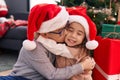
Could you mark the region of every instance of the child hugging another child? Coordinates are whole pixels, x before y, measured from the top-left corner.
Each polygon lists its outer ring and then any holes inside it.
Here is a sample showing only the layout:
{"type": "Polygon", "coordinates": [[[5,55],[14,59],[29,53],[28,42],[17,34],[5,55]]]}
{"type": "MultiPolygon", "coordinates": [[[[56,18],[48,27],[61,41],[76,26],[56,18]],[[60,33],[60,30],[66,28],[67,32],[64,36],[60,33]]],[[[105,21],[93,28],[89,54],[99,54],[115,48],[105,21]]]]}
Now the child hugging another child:
{"type": "MultiPolygon", "coordinates": [[[[90,48],[89,44],[88,46],[88,43],[86,47],[85,46],[84,44],[81,44],[86,36],[88,42],[96,42],[91,40],[94,40],[95,36],[94,33],[96,32],[95,30],[93,34],[90,33],[95,29],[92,29],[92,27],[96,27],[91,23],[89,24],[88,21],[85,16],[87,16],[78,15],[78,17],[74,16],[79,19],[79,16],[80,16],[80,21],[78,20],[76,20],[80,22],[73,24],[72,22],[75,20],[71,20],[72,16],[69,17],[69,15],[64,6],[60,6],[53,4],[36,4],[30,11],[30,13],[28,18],[28,22],[27,39],[23,42],[23,46],[20,51],[18,58],[10,74],[6,76],[0,76],[0,80],[62,80],[71,79],[71,76],[73,80],[74,75],[86,73],[87,72],[90,76],[92,75],[88,73],[94,68],[95,63],[93,59],[88,56],[86,48],[90,48]],[[58,64],[55,68],[54,63],[55,59],[55,55],[59,55],[63,56],[63,58],[67,57],[65,61],[64,62],[66,63],[66,60],[70,61],[69,60],[70,58],[73,63],[72,64],[68,64],[61,63],[60,67],[59,64],[58,62],[62,59],[58,58],[56,59],[58,59],[56,63],[56,65],[58,64]],[[67,29],[65,31],[65,24],[66,24],[69,19],[70,25],[71,26],[68,26],[66,25],[67,29]],[[81,20],[86,23],[82,25],[81,21],[81,20]],[[35,37],[34,33],[39,34],[35,37]],[[64,44],[57,44],[57,42],[62,43],[64,44]],[[91,30],[89,31],[88,27],[90,27],[91,30]],[[90,34],[91,37],[89,37],[89,34],[90,34]],[[85,21],[84,18],[84,16],[85,17],[85,21]],[[88,24],[90,25],[88,26],[87,24],[88,24]],[[82,19],[83,17],[83,21],[82,19]]],[[[98,46],[97,45],[93,47],[95,48],[98,46]]],[[[77,78],[80,80],[83,78],[77,78]]]]}
{"type": "MultiPolygon", "coordinates": [[[[50,39],[46,39],[42,37],[41,37],[39,41],[50,51],[56,55],[59,55],[56,58],[56,62],[55,66],[59,68],[62,68],[66,66],[70,66],[77,63],[82,62],[80,61],[84,60],[88,58],[91,58],[93,61],[94,66],[93,67],[94,69],[95,63],[94,59],[90,56],[90,50],[94,50],[98,45],[97,41],[94,40],[97,32],[96,29],[96,27],[92,20],[91,20],[85,12],[85,7],[84,9],[83,7],[84,11],[80,11],[80,8],[82,7],[75,7],[73,8],[68,9],[69,14],[70,14],[68,23],[67,24],[64,31],[64,34],[66,34],[65,39],[65,43],[57,43],[54,41],[50,39]]],[[[84,70],[84,72],[79,74],[77,74],[70,78],[69,80],[93,80],[92,77],[92,69],[90,70],[84,70]]]]}

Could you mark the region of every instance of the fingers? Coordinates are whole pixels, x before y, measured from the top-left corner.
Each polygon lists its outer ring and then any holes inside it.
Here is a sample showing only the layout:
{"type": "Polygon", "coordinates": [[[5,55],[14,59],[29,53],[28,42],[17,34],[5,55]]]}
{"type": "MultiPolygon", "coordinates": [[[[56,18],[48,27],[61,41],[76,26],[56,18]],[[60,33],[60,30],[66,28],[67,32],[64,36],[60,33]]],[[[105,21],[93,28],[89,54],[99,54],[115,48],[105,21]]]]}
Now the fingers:
{"type": "Polygon", "coordinates": [[[96,63],[94,59],[92,57],[91,60],[91,65],[92,63],[91,68],[93,69],[94,68],[96,63]]]}
{"type": "Polygon", "coordinates": [[[93,57],[92,60],[93,65],[97,64],[96,63],[93,57]]]}
{"type": "Polygon", "coordinates": [[[96,63],[94,59],[95,58],[89,57],[86,58],[88,59],[92,62],[89,63],[93,66],[91,67],[94,67],[96,63]]]}
{"type": "Polygon", "coordinates": [[[92,69],[96,66],[92,65],[91,68],[92,69]]]}
{"type": "Polygon", "coordinates": [[[95,63],[96,64],[94,59],[90,57],[86,57],[86,59],[82,61],[82,63],[84,70],[91,70],[95,67],[95,63]]]}

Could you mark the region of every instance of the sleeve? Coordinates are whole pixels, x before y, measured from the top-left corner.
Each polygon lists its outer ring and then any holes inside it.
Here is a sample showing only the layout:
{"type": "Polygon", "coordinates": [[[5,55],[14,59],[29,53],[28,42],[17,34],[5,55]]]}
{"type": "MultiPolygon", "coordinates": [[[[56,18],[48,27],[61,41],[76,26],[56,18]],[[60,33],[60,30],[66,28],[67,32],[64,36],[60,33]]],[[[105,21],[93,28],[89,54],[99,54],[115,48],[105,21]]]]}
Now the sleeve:
{"type": "Polygon", "coordinates": [[[84,72],[83,71],[82,66],[80,64],[76,64],[72,66],[68,66],[64,68],[55,68],[51,62],[48,56],[47,55],[46,51],[44,51],[44,50],[41,46],[39,49],[35,49],[32,53],[28,53],[27,59],[28,57],[29,59],[28,60],[31,65],[32,65],[35,70],[46,78],[51,80],[55,80],[53,79],[57,80],[61,80],[68,79],[74,75],[80,73],[84,72]]]}
{"type": "Polygon", "coordinates": [[[57,44],[56,41],[52,40],[53,39],[48,39],[41,36],[38,36],[40,37],[36,40],[39,41],[41,43],[42,43],[43,46],[51,52],[56,55],[60,55],[64,57],[71,58],[73,58],[73,56],[70,52],[65,44],[57,44]]]}
{"type": "Polygon", "coordinates": [[[0,17],[5,17],[7,15],[8,11],[8,10],[5,0],[0,0],[0,17]]]}

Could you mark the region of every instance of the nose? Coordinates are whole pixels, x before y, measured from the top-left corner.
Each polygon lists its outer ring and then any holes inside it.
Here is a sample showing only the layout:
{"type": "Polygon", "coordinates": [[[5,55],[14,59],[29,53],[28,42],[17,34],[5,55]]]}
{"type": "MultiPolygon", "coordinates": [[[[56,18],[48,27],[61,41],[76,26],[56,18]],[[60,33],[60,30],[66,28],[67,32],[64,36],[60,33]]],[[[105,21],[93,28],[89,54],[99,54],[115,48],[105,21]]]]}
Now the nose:
{"type": "Polygon", "coordinates": [[[74,32],[70,35],[74,38],[77,36],[75,32],[74,32]]]}

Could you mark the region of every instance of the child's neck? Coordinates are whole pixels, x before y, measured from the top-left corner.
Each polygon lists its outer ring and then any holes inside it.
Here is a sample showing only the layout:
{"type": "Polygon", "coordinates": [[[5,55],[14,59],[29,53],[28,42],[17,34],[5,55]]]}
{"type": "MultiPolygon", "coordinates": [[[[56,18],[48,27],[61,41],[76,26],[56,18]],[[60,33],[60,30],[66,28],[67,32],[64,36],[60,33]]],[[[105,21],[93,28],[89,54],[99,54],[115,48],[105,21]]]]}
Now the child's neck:
{"type": "Polygon", "coordinates": [[[78,57],[78,56],[80,53],[81,48],[80,47],[76,48],[72,47],[68,47],[68,48],[71,53],[75,58],[78,57]]]}
{"type": "Polygon", "coordinates": [[[72,47],[68,47],[69,50],[73,56],[77,61],[78,62],[87,55],[86,51],[81,47],[74,48],[72,47]]]}

